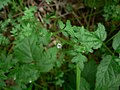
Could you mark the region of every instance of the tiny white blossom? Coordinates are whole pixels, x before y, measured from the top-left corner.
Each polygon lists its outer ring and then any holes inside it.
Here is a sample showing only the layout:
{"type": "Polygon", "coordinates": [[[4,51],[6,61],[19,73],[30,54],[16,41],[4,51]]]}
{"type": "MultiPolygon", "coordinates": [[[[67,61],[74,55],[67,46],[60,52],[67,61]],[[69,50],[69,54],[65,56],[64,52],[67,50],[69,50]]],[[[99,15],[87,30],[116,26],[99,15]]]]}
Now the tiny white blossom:
{"type": "Polygon", "coordinates": [[[82,52],[83,53],[85,53],[84,49],[82,52]]]}
{"type": "Polygon", "coordinates": [[[31,81],[30,79],[29,83],[33,82],[31,81]]]}
{"type": "Polygon", "coordinates": [[[96,7],[93,8],[96,9],[96,7]]]}
{"type": "Polygon", "coordinates": [[[16,77],[12,78],[15,80],[16,80],[16,77]]]}
{"type": "Polygon", "coordinates": [[[12,78],[15,80],[16,80],[16,75],[12,78]]]}
{"type": "Polygon", "coordinates": [[[58,43],[57,46],[58,49],[62,48],[62,44],[60,43],[58,43]]]}

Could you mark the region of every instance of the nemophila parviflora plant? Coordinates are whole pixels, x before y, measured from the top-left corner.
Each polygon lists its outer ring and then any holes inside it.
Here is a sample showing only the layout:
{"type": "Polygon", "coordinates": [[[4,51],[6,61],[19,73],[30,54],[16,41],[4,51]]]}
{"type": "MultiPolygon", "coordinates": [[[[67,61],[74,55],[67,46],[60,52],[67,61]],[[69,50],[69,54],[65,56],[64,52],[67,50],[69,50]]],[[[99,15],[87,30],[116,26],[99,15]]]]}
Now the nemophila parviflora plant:
{"type": "Polygon", "coordinates": [[[34,90],[32,89],[40,90],[38,89],[44,90],[51,86],[62,88],[65,90],[71,89],[69,90],[119,90],[120,80],[120,67],[119,69],[120,59],[120,33],[119,31],[109,40],[113,40],[111,45],[112,49],[109,48],[106,43],[107,36],[107,32],[104,25],[101,23],[97,23],[95,30],[90,31],[83,26],[78,26],[72,25],[70,20],[68,20],[64,23],[60,20],[57,21],[59,31],[50,31],[49,28],[44,27],[39,20],[38,21],[34,14],[36,11],[36,7],[30,7],[24,9],[23,15],[16,18],[9,18],[6,20],[1,22],[1,37],[0,60],[0,89],[7,90],[5,89],[17,90],[15,89],[22,90],[28,90],[26,89],[34,90]],[[10,50],[2,50],[2,47],[10,44],[9,39],[7,44],[4,36],[2,32],[4,31],[9,23],[13,25],[10,31],[10,35],[15,39],[11,42],[12,46],[10,50]],[[100,58],[96,57],[100,60],[96,61],[94,55],[92,55],[96,53],[101,56],[100,58]],[[52,37],[54,42],[53,45],[50,45],[52,41],[52,37]],[[60,33],[61,35],[57,35],[60,33]]]}

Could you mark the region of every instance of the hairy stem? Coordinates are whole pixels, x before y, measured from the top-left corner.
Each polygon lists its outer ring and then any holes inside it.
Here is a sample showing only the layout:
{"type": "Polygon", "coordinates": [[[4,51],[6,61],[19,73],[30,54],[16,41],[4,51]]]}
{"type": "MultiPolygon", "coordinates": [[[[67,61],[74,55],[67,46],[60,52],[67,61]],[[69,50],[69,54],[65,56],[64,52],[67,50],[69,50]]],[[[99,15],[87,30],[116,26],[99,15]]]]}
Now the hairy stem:
{"type": "Polygon", "coordinates": [[[115,54],[107,47],[105,43],[103,43],[103,45],[109,52],[110,53],[113,55],[115,54]]]}
{"type": "Polygon", "coordinates": [[[77,62],[76,67],[76,90],[80,90],[80,83],[81,71],[79,67],[79,64],[77,62]]]}

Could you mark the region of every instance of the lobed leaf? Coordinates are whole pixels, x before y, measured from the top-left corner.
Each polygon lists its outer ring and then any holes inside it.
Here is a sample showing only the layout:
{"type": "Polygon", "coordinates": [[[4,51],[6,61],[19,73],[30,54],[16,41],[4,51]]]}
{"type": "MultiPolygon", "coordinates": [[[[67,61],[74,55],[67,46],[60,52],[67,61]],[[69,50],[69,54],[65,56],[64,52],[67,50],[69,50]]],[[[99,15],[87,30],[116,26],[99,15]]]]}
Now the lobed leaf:
{"type": "Polygon", "coordinates": [[[90,86],[88,82],[82,77],[81,76],[80,88],[79,90],[90,90],[90,86]]]}
{"type": "Polygon", "coordinates": [[[97,65],[97,63],[93,60],[91,60],[87,62],[86,61],[85,66],[82,72],[82,77],[84,77],[84,78],[89,84],[91,88],[94,88],[96,79],[97,65]],[[89,77],[88,78],[88,76],[89,76],[89,77]]]}
{"type": "Polygon", "coordinates": [[[120,30],[116,35],[113,40],[112,46],[114,50],[116,50],[119,54],[120,52],[120,30]]]}
{"type": "Polygon", "coordinates": [[[39,48],[36,44],[37,41],[36,40],[35,36],[31,36],[26,38],[22,41],[22,42],[17,45],[14,51],[14,53],[16,57],[19,61],[19,62],[24,63],[30,63],[40,58],[37,57],[40,57],[42,52],[42,48],[39,48]]]}
{"type": "Polygon", "coordinates": [[[4,6],[8,5],[8,2],[9,4],[11,0],[0,0],[0,11],[4,6]]]}
{"type": "Polygon", "coordinates": [[[98,26],[97,30],[94,32],[90,32],[85,29],[83,28],[85,27],[81,27],[79,34],[81,34],[77,37],[81,44],[81,46],[84,46],[85,47],[85,51],[92,52],[93,52],[92,49],[93,47],[93,49],[97,49],[101,47],[102,46],[102,42],[106,39],[107,35],[105,29],[103,25],[99,23],[98,26]]]}
{"type": "Polygon", "coordinates": [[[61,30],[62,29],[65,27],[65,24],[61,21],[59,19],[58,23],[61,30]]]}
{"type": "Polygon", "coordinates": [[[96,85],[95,90],[111,90],[109,89],[115,87],[119,87],[119,85],[115,86],[114,87],[115,84],[113,83],[119,82],[115,79],[119,79],[117,77],[118,73],[120,73],[119,69],[118,71],[119,67],[117,63],[116,63],[113,56],[109,55],[105,56],[104,55],[103,59],[97,69],[96,80],[96,85]]]}
{"type": "Polygon", "coordinates": [[[87,59],[84,55],[80,54],[76,55],[75,57],[73,57],[71,61],[74,63],[78,63],[81,70],[83,70],[84,66],[84,62],[88,61],[87,60],[87,59]]]}

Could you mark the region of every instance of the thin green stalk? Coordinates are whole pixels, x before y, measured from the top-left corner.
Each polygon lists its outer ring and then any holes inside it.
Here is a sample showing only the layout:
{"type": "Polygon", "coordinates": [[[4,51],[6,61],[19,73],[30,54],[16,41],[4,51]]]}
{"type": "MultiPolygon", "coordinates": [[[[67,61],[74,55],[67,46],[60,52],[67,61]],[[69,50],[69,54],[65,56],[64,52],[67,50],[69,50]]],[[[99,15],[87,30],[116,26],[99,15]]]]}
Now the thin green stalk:
{"type": "Polygon", "coordinates": [[[66,43],[70,45],[71,46],[75,45],[74,44],[65,40],[62,38],[54,34],[53,36],[54,36],[60,40],[64,42],[62,43],[66,43]]]}
{"type": "Polygon", "coordinates": [[[77,62],[76,67],[76,90],[80,90],[80,83],[81,71],[79,67],[79,64],[77,62]]]}
{"type": "Polygon", "coordinates": [[[116,32],[116,34],[111,37],[111,38],[107,40],[105,44],[106,44],[114,38],[117,34],[116,32]]]}
{"type": "Polygon", "coordinates": [[[43,89],[44,87],[37,84],[38,83],[33,82],[33,83],[36,87],[41,88],[43,89]]]}
{"type": "Polygon", "coordinates": [[[64,29],[60,29],[62,30],[57,31],[52,34],[53,36],[58,34],[62,32],[63,30],[64,32],[64,29]]]}
{"type": "Polygon", "coordinates": [[[116,35],[117,34],[114,35],[109,39],[106,41],[106,44],[113,39],[116,35]]]}
{"type": "Polygon", "coordinates": [[[103,43],[103,46],[113,55],[115,54],[107,47],[105,43],[103,43]]]}

